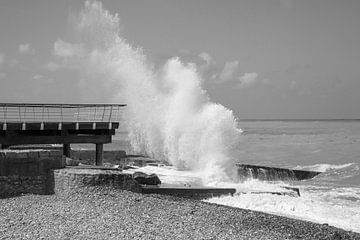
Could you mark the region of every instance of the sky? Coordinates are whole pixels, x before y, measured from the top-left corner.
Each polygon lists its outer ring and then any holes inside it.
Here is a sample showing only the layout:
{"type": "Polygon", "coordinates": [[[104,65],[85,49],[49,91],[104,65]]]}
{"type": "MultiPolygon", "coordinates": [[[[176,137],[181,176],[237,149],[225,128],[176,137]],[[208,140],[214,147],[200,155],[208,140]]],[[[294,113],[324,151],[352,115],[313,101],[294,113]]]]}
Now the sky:
{"type": "MultiPolygon", "coordinates": [[[[114,13],[118,13],[121,23],[121,34],[134,46],[142,48],[150,61],[156,66],[161,66],[167,59],[178,56],[182,61],[195,63],[211,100],[232,109],[235,115],[240,119],[360,118],[360,45],[360,0],[225,0],[221,1],[211,0],[184,1],[162,0],[103,0],[103,7],[114,13]]],[[[79,93],[79,72],[74,68],[64,66],[58,57],[62,41],[75,38],[70,26],[74,16],[84,5],[84,1],[60,0],[2,0],[0,6],[0,102],[47,102],[66,103],[89,102],[93,99],[83,99],[79,93]]]]}

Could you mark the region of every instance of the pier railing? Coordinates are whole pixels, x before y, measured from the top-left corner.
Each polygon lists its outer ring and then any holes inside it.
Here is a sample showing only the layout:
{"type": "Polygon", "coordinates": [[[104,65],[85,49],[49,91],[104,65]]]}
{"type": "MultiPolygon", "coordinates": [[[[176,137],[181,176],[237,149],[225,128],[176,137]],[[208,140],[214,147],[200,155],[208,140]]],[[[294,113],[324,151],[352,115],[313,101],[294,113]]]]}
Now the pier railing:
{"type": "Polygon", "coordinates": [[[123,108],[127,105],[121,104],[40,104],[18,103],[0,103],[0,122],[18,122],[22,123],[41,122],[113,122],[118,122],[121,120],[123,108]]]}

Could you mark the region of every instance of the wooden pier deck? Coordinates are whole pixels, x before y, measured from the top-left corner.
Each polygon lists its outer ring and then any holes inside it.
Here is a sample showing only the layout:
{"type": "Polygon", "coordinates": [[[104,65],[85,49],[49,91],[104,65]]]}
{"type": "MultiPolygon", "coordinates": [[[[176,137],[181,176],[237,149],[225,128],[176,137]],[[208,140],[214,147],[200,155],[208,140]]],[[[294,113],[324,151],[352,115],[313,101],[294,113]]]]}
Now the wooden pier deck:
{"type": "Polygon", "coordinates": [[[102,165],[103,145],[112,141],[112,135],[115,135],[115,131],[119,126],[119,122],[121,118],[121,110],[127,105],[121,104],[40,104],[18,103],[0,103],[0,143],[2,148],[5,149],[13,145],[40,144],[63,144],[63,151],[65,156],[70,157],[71,143],[91,143],[96,144],[96,165],[102,165]]]}

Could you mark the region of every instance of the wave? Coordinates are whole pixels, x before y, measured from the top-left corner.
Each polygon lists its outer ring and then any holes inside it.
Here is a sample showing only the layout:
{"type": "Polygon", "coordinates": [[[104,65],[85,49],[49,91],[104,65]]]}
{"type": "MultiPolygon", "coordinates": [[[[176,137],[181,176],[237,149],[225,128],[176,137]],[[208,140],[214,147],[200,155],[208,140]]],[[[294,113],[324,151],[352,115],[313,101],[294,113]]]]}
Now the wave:
{"type": "Polygon", "coordinates": [[[269,213],[304,220],[310,221],[322,224],[326,223],[333,226],[357,232],[360,232],[360,227],[358,223],[360,222],[360,216],[359,201],[352,201],[346,198],[335,198],[336,195],[332,196],[332,193],[327,192],[322,194],[318,192],[310,193],[312,192],[302,191],[301,197],[297,198],[289,196],[282,196],[267,194],[236,194],[233,196],[229,196],[215,197],[204,201],[217,204],[269,213]]]}
{"type": "Polygon", "coordinates": [[[124,123],[133,151],[145,155],[168,162],[180,169],[200,171],[204,181],[219,181],[236,179],[236,170],[233,166],[238,157],[237,149],[240,144],[241,130],[238,125],[238,121],[231,110],[219,104],[212,102],[203,86],[203,80],[195,64],[183,62],[177,57],[167,60],[165,64],[158,67],[148,59],[141,48],[132,45],[122,36],[119,16],[104,9],[101,2],[93,1],[86,1],[84,7],[74,19],[73,29],[79,40],[67,42],[60,40],[56,42],[55,47],[77,49],[76,55],[59,53],[57,54],[72,66],[78,66],[81,80],[80,87],[84,100],[95,99],[110,102],[123,102],[127,104],[124,123]]]}
{"type": "Polygon", "coordinates": [[[333,164],[321,163],[322,164],[318,164],[303,166],[297,166],[294,168],[292,169],[299,170],[304,170],[321,172],[325,172],[331,170],[336,170],[340,169],[347,168],[356,164],[356,163],[337,164],[333,164]]]}

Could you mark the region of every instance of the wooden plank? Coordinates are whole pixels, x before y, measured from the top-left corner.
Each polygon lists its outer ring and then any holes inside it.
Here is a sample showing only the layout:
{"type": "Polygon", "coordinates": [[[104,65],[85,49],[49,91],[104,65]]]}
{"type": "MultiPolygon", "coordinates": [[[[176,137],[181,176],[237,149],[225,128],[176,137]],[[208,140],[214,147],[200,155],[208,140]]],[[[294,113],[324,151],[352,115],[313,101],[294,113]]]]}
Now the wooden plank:
{"type": "Polygon", "coordinates": [[[81,143],[111,143],[111,135],[76,135],[54,136],[41,136],[13,135],[11,136],[0,136],[0,144],[7,145],[11,145],[34,144],[60,144],[81,143]]]}
{"type": "Polygon", "coordinates": [[[21,130],[22,126],[22,123],[20,122],[8,122],[7,125],[7,131],[12,130],[21,130]]]}
{"type": "MultiPolygon", "coordinates": [[[[43,122],[44,129],[42,130],[58,130],[58,127],[60,122],[45,122],[47,121],[43,122]]],[[[5,130],[22,130],[22,122],[7,122],[7,129],[5,130]]],[[[26,124],[26,130],[40,130],[41,128],[41,122],[25,122],[26,124]]],[[[79,128],[80,129],[86,130],[87,129],[92,130],[93,128],[93,122],[78,122],[79,128]]],[[[62,122],[62,129],[71,129],[76,130],[76,122],[62,122]]],[[[95,122],[96,124],[96,129],[109,129],[109,123],[107,122],[95,122]]],[[[117,129],[119,126],[119,122],[112,122],[111,125],[111,129],[117,129]]],[[[2,127],[4,123],[5,122],[0,122],[1,129],[0,130],[3,130],[2,127]]]]}

